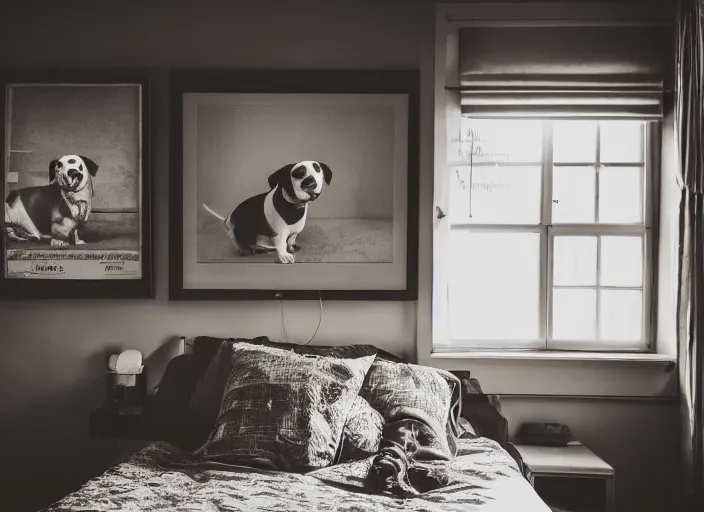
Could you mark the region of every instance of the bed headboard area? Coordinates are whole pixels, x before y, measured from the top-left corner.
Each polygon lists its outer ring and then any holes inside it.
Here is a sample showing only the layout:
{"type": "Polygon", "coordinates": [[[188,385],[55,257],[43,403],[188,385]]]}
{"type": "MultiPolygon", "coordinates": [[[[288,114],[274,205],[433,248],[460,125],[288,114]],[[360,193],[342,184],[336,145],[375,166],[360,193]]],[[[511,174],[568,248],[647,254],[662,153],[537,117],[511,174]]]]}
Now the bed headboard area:
{"type": "MultiPolygon", "coordinates": [[[[148,394],[144,413],[145,429],[148,439],[168,441],[188,449],[195,449],[204,443],[213,428],[217,415],[220,397],[208,407],[194,407],[191,400],[207,370],[209,379],[214,367],[218,366],[219,350],[224,341],[265,345],[290,350],[302,354],[337,354],[341,357],[354,357],[373,353],[378,358],[396,362],[403,362],[399,357],[372,345],[349,345],[345,346],[303,345],[271,341],[267,337],[245,338],[230,338],[207,336],[198,336],[193,338],[178,338],[179,345],[175,352],[175,356],[164,362],[163,373],[152,391],[148,394]]],[[[453,372],[462,381],[462,416],[470,422],[478,434],[494,439],[502,443],[508,440],[508,425],[500,410],[499,397],[484,394],[478,381],[470,376],[470,371],[453,372]]],[[[221,370],[220,381],[223,386],[229,370],[221,370]]]]}
{"type": "MultiPolygon", "coordinates": [[[[222,342],[229,338],[206,336],[198,336],[193,338],[182,337],[178,338],[177,355],[165,362],[159,361],[161,368],[147,368],[147,372],[161,374],[158,382],[148,394],[145,406],[145,430],[148,437],[153,440],[166,440],[185,447],[194,448],[202,444],[212,429],[214,418],[190,407],[190,400],[200,380],[216,354],[222,342]]],[[[265,343],[270,341],[265,337],[241,340],[256,343],[265,343]]]]}

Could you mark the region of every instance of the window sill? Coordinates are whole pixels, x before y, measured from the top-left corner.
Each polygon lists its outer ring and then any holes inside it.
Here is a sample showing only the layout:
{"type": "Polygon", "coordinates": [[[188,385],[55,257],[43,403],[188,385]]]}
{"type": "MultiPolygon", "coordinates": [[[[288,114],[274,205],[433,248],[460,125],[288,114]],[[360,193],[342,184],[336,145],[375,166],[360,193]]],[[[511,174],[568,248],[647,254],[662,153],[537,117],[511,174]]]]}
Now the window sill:
{"type": "Polygon", "coordinates": [[[615,353],[547,351],[489,351],[476,350],[464,352],[434,352],[418,363],[450,370],[469,370],[472,376],[478,378],[484,392],[503,395],[530,395],[643,398],[647,397],[674,398],[678,395],[676,363],[675,358],[668,355],[652,353],[615,353]]]}
{"type": "Polygon", "coordinates": [[[512,360],[520,360],[529,361],[533,360],[544,361],[596,361],[629,362],[650,364],[675,365],[676,361],[673,356],[656,353],[632,352],[598,352],[576,351],[520,351],[516,350],[510,351],[471,350],[460,352],[435,352],[430,355],[431,359],[463,359],[512,360]]]}

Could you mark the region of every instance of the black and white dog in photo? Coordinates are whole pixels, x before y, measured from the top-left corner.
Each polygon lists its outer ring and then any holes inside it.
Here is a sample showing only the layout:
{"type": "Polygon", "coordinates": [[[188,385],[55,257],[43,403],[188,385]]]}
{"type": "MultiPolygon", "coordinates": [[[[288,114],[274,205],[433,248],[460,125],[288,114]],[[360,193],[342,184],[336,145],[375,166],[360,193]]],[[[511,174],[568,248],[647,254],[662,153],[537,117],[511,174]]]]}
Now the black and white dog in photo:
{"type": "Polygon", "coordinates": [[[20,241],[50,241],[51,246],[61,247],[73,244],[78,245],[86,243],[79,237],[78,228],[85,224],[89,216],[94,192],[92,179],[96,174],[99,166],[88,157],[74,155],[65,155],[58,159],[52,160],[49,165],[49,185],[32,186],[10,191],[5,202],[5,221],[6,231],[9,239],[20,241]]]}
{"type": "Polygon", "coordinates": [[[246,199],[236,207],[229,217],[225,218],[203,204],[204,209],[221,221],[226,232],[242,254],[276,251],[280,263],[295,263],[293,252],[301,248],[296,244],[296,238],[305,226],[308,204],[319,197],[323,188],[323,180],[328,186],[332,178],[332,172],[326,164],[316,161],[308,160],[287,165],[270,175],[268,179],[270,191],[246,199]]]}

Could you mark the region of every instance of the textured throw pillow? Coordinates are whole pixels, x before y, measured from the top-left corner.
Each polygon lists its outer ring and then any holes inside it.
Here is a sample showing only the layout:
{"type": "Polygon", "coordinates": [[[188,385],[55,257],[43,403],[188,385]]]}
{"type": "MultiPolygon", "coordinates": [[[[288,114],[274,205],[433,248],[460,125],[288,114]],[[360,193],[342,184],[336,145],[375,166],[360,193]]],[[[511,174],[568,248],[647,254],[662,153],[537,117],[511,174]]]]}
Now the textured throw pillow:
{"type": "Polygon", "coordinates": [[[286,470],[303,471],[324,467],[333,464],[351,406],[363,383],[366,373],[375,359],[374,355],[347,359],[297,354],[291,351],[263,345],[238,343],[231,346],[233,366],[226,385],[220,412],[213,431],[204,445],[195,452],[207,459],[230,463],[267,466],[286,470]]]}
{"type": "Polygon", "coordinates": [[[381,414],[376,410],[361,396],[355,396],[346,424],[343,431],[343,435],[338,462],[344,462],[363,459],[377,452],[379,448],[385,421],[381,414]]]}
{"type": "Polygon", "coordinates": [[[214,420],[220,408],[226,382],[233,366],[233,356],[232,347],[244,343],[268,346],[293,351],[300,354],[306,354],[335,357],[344,359],[361,357],[376,354],[378,358],[397,361],[396,357],[371,345],[322,346],[310,345],[303,345],[270,341],[265,337],[251,339],[240,338],[223,340],[213,358],[198,382],[190,399],[190,407],[194,410],[212,416],[214,420]]]}
{"type": "Polygon", "coordinates": [[[377,360],[372,366],[360,394],[375,409],[380,412],[386,422],[396,421],[407,418],[417,419],[428,426],[435,435],[427,439],[433,446],[427,446],[449,458],[453,456],[456,450],[454,438],[460,435],[455,422],[461,406],[460,383],[457,377],[446,371],[426,366],[377,360]]]}

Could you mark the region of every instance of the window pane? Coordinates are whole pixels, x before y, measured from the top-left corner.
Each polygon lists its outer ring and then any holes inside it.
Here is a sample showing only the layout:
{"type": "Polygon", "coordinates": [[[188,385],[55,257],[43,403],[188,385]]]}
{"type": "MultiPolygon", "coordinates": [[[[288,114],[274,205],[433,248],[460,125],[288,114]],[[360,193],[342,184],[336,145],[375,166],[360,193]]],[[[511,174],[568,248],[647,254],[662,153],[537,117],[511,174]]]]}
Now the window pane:
{"type": "Polygon", "coordinates": [[[552,338],[558,340],[592,340],[596,338],[596,289],[553,289],[553,299],[552,338]]]}
{"type": "Polygon", "coordinates": [[[553,172],[552,213],[552,223],[593,223],[595,219],[595,170],[593,166],[586,167],[554,167],[553,172]]]}
{"type": "Polygon", "coordinates": [[[451,169],[450,183],[451,187],[451,223],[494,223],[517,224],[540,224],[541,190],[541,167],[518,167],[482,165],[470,167],[459,167],[451,169]]]}
{"type": "Polygon", "coordinates": [[[600,168],[599,181],[599,223],[635,223],[642,222],[642,214],[643,196],[641,175],[644,170],[640,167],[607,167],[600,168]]]}
{"type": "Polygon", "coordinates": [[[601,259],[600,286],[642,286],[643,255],[642,246],[643,241],[641,237],[629,236],[602,236],[601,241],[601,259]]]}
{"type": "Polygon", "coordinates": [[[570,286],[589,285],[596,285],[597,273],[597,238],[593,236],[555,236],[554,241],[554,265],[553,284],[570,286]]]}
{"type": "Polygon", "coordinates": [[[461,148],[460,160],[471,160],[476,163],[487,162],[515,162],[538,163],[542,162],[542,120],[488,119],[482,119],[463,117],[462,121],[461,148]]]}
{"type": "Polygon", "coordinates": [[[553,124],[553,158],[554,162],[568,162],[591,163],[596,161],[596,146],[597,122],[593,121],[558,121],[553,124]]]}
{"type": "Polygon", "coordinates": [[[510,340],[521,339],[530,340],[539,338],[540,250],[540,233],[492,232],[475,232],[455,229],[450,232],[449,306],[450,336],[456,340],[510,340]]]}
{"type": "Polygon", "coordinates": [[[604,340],[619,341],[636,341],[642,339],[642,290],[600,290],[600,338],[604,340]]]}
{"type": "Polygon", "coordinates": [[[644,123],[641,121],[602,121],[600,124],[600,161],[608,163],[621,163],[640,162],[644,161],[644,146],[643,141],[644,135],[644,123]]]}

